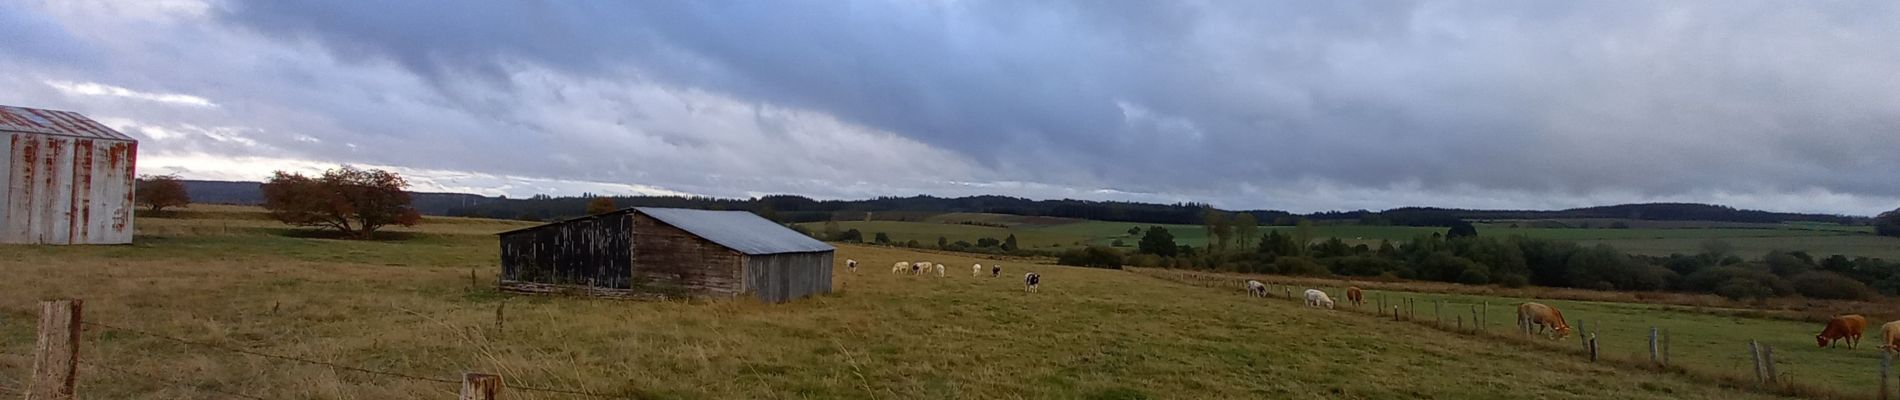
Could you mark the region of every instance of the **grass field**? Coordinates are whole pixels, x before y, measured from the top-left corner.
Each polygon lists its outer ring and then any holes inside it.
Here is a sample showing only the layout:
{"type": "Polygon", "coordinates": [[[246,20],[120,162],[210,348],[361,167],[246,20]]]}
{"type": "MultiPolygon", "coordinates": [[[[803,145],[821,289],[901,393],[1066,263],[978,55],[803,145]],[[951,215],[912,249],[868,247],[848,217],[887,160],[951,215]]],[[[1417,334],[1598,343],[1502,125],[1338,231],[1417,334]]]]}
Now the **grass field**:
{"type": "MultiPolygon", "coordinates": [[[[0,247],[0,336],[0,389],[16,390],[30,367],[35,301],[55,297],[83,298],[88,321],[254,351],[449,380],[466,371],[502,372],[511,385],[580,389],[630,398],[681,399],[720,398],[1368,398],[1749,399],[1765,397],[1676,376],[1587,363],[1440,331],[1403,329],[1369,316],[1305,309],[1113,270],[1006,264],[1006,278],[924,277],[891,274],[876,267],[900,260],[928,259],[960,266],[988,260],[875,247],[845,246],[837,259],[856,258],[869,267],[855,275],[839,271],[833,294],[777,306],[735,301],[645,302],[501,295],[491,290],[497,248],[490,233],[519,224],[477,220],[438,220],[407,231],[406,241],[360,242],[309,238],[269,225],[241,208],[174,219],[142,218],[136,246],[0,247]],[[1045,274],[1042,293],[1024,294],[1017,279],[1025,269],[1045,274]],[[497,308],[505,309],[505,328],[496,330],[497,308]]],[[[84,338],[80,391],[93,398],[134,399],[218,398],[220,391],[287,399],[452,398],[456,385],[363,374],[189,346],[124,330],[90,328],[84,338]]],[[[584,398],[511,390],[507,399],[584,398]]]]}
{"type": "MultiPolygon", "coordinates": [[[[1648,359],[1647,334],[1652,327],[1668,332],[1672,338],[1670,352],[1673,365],[1752,378],[1749,340],[1773,346],[1779,372],[1796,382],[1842,392],[1872,394],[1877,387],[1880,359],[1878,325],[1887,322],[1878,315],[1869,315],[1870,328],[1859,349],[1817,347],[1814,340],[1823,323],[1739,317],[1715,312],[1699,312],[1692,308],[1647,304],[1540,299],[1534,300],[1559,308],[1573,327],[1581,325],[1598,334],[1601,352],[1612,357],[1648,359]]],[[[1411,312],[1419,319],[1470,322],[1474,315],[1482,314],[1488,331],[1505,334],[1515,332],[1515,306],[1532,298],[1378,290],[1366,290],[1366,311],[1401,304],[1408,298],[1417,309],[1411,312]]],[[[1318,287],[1344,301],[1345,282],[1315,286],[1302,279],[1294,288],[1318,287]]],[[[1550,344],[1581,349],[1578,335],[1550,344]]],[[[1297,283],[1279,277],[1255,276],[1264,282],[1297,283]]],[[[1235,294],[1242,289],[1233,287],[1218,289],[1235,294]]]]}

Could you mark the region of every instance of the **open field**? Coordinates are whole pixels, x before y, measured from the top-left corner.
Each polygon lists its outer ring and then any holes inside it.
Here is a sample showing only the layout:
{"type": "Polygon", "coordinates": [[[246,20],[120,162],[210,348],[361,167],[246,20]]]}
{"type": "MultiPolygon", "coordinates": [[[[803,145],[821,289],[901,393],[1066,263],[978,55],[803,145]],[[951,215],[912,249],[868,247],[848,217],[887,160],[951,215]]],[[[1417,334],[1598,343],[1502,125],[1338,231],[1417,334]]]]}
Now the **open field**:
{"type": "MultiPolygon", "coordinates": [[[[1576,241],[1589,245],[1600,243],[1612,245],[1633,254],[1665,256],[1674,253],[1694,254],[1701,251],[1702,245],[1710,239],[1719,239],[1734,245],[1735,252],[1745,257],[1754,257],[1773,250],[1804,250],[1819,256],[1838,254],[1900,260],[1900,238],[1871,236],[1869,228],[1811,223],[1759,224],[1757,228],[1734,224],[1695,228],[1551,228],[1511,227],[1504,223],[1492,222],[1479,225],[1480,235],[1515,236],[1576,241]]],[[[868,241],[878,232],[885,232],[898,242],[915,240],[925,245],[934,245],[938,237],[973,243],[982,238],[1002,238],[1014,233],[1024,248],[1066,248],[1082,244],[1107,245],[1120,239],[1126,247],[1133,247],[1140,237],[1127,234],[1130,227],[1146,228],[1155,224],[1079,220],[1014,218],[992,214],[956,213],[932,217],[925,222],[905,221],[840,221],[840,229],[859,229],[868,241]],[[980,226],[953,222],[974,221],[1007,226],[980,226]]],[[[1445,231],[1441,228],[1427,227],[1344,225],[1319,225],[1312,229],[1317,240],[1336,237],[1349,243],[1376,246],[1382,240],[1397,242],[1445,231]]],[[[1158,224],[1170,231],[1179,244],[1201,247],[1209,241],[1201,225],[1158,224]]],[[[1263,226],[1260,232],[1277,231],[1293,235],[1295,227],[1263,226]]],[[[1651,221],[1676,223],[1662,226],[1693,226],[1696,221],[1651,221]]],[[[818,230],[823,224],[813,223],[803,225],[818,230]]]]}
{"type": "MultiPolygon", "coordinates": [[[[1652,304],[1540,299],[1534,300],[1559,308],[1573,327],[1581,325],[1599,334],[1599,347],[1607,357],[1648,359],[1647,336],[1651,327],[1670,332],[1671,338],[1671,360],[1674,365],[1723,374],[1751,377],[1752,359],[1747,347],[1750,340],[1773,346],[1779,372],[1796,382],[1849,393],[1873,393],[1877,386],[1880,360],[1878,325],[1895,314],[1868,315],[1870,328],[1859,349],[1817,347],[1813,338],[1822,329],[1823,323],[1739,317],[1732,312],[1699,311],[1695,308],[1652,304]]],[[[1376,310],[1381,302],[1388,309],[1409,299],[1416,308],[1412,315],[1421,320],[1434,321],[1442,317],[1446,324],[1467,324],[1478,314],[1488,321],[1486,331],[1507,335],[1516,331],[1514,306],[1531,298],[1366,289],[1366,311],[1376,310]]],[[[1347,282],[1336,281],[1315,285],[1315,279],[1292,279],[1270,276],[1220,275],[1256,279],[1302,288],[1317,287],[1343,301],[1347,282]]],[[[1555,346],[1581,348],[1578,335],[1549,343],[1555,346]]],[[[1235,287],[1216,289],[1236,294],[1242,289],[1235,287]]]]}
{"type": "MultiPolygon", "coordinates": [[[[1305,309],[1113,270],[1006,264],[1004,278],[924,277],[891,274],[877,267],[901,260],[927,259],[962,266],[989,260],[866,246],[843,246],[837,261],[855,257],[866,267],[855,274],[838,272],[838,293],[776,306],[740,301],[644,302],[500,295],[491,289],[496,248],[491,232],[514,225],[469,220],[417,227],[406,242],[359,242],[303,238],[273,227],[246,225],[242,209],[214,220],[140,219],[139,245],[62,247],[0,246],[0,311],[0,388],[15,389],[30,367],[35,300],[56,297],[83,298],[88,321],[230,347],[431,378],[453,378],[466,370],[504,373],[510,385],[578,389],[625,397],[672,399],[763,397],[838,398],[1568,398],[1580,399],[1769,398],[1674,376],[1588,363],[1444,332],[1401,329],[1373,317],[1305,309]],[[1022,293],[1019,278],[1026,269],[1046,275],[1041,294],[1022,293]],[[496,330],[497,309],[505,310],[503,329],[496,330]]],[[[189,346],[127,330],[94,327],[84,335],[80,390],[89,397],[120,399],[215,398],[219,390],[266,398],[449,398],[456,385],[365,374],[189,346]]],[[[583,398],[513,390],[508,399],[583,398]]]]}

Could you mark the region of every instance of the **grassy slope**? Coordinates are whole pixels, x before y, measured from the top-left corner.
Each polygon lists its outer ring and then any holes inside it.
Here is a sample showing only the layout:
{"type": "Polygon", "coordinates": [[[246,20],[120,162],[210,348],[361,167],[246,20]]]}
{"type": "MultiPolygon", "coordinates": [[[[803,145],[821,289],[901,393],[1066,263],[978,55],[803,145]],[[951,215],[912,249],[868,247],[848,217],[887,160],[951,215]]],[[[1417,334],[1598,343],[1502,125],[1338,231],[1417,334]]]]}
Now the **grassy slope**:
{"type": "MultiPolygon", "coordinates": [[[[1673,377],[1586,364],[1431,331],[1400,330],[1370,317],[1303,309],[1116,271],[1007,264],[1005,278],[895,276],[873,266],[923,258],[962,266],[983,260],[869,247],[845,246],[839,259],[856,258],[871,267],[856,274],[839,273],[837,294],[776,306],[740,302],[626,302],[554,297],[512,297],[470,287],[469,268],[477,265],[480,281],[492,281],[493,237],[447,223],[419,228],[423,243],[366,243],[285,237],[264,229],[141,236],[136,246],[74,247],[0,246],[0,270],[16,279],[0,280],[0,385],[11,387],[28,371],[33,301],[59,295],[85,298],[88,319],[237,347],[433,377],[451,377],[463,370],[501,371],[513,385],[569,387],[654,398],[814,397],[825,398],[1635,398],[1758,398],[1673,377]],[[1022,294],[1017,277],[1026,269],[1046,275],[1042,294],[1022,294]],[[507,330],[493,331],[495,308],[506,302],[507,330]]],[[[171,387],[90,367],[82,368],[82,391],[99,398],[154,399],[216,397],[204,389],[235,391],[268,398],[440,398],[453,395],[454,385],[401,381],[193,348],[123,332],[93,330],[86,335],[85,359],[147,374],[183,380],[196,387],[171,387]]],[[[510,398],[566,398],[512,390],[510,398]]],[[[166,226],[146,218],[139,226],[166,226]]]]}
{"type": "MultiPolygon", "coordinates": [[[[1798,382],[1832,388],[1851,393],[1872,393],[1876,387],[1880,360],[1878,325],[1887,322],[1870,316],[1870,327],[1860,349],[1818,348],[1813,339],[1823,324],[1772,319],[1746,318],[1691,311],[1685,308],[1640,304],[1539,299],[1535,301],[1558,307],[1573,327],[1580,323],[1600,335],[1599,346],[1605,354],[1614,357],[1648,357],[1647,336],[1651,327],[1669,331],[1672,337],[1671,356],[1674,364],[1701,369],[1745,375],[1752,367],[1747,344],[1752,339],[1775,347],[1778,370],[1798,382]]],[[[1365,310],[1377,309],[1381,295],[1387,308],[1411,298],[1416,307],[1416,318],[1434,320],[1432,301],[1442,302],[1443,319],[1449,324],[1461,317],[1468,325],[1476,310],[1483,310],[1491,331],[1508,333],[1515,329],[1515,305],[1532,299],[1494,296],[1367,290],[1365,310]]],[[[1343,299],[1344,284],[1318,287],[1343,299]]],[[[1581,347],[1576,335],[1556,345],[1581,347]]],[[[1265,281],[1277,281],[1272,277],[1260,277],[1265,281]]]]}

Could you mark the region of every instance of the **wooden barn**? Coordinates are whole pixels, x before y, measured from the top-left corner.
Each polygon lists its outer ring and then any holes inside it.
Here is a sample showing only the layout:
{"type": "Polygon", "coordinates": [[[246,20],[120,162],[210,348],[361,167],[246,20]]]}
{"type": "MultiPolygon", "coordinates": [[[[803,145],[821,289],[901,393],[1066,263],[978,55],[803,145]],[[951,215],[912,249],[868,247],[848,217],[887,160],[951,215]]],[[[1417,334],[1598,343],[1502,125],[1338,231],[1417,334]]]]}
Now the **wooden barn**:
{"type": "Polygon", "coordinates": [[[77,113],[72,112],[8,106],[0,106],[0,154],[0,171],[6,175],[5,195],[0,195],[0,243],[76,245],[81,244],[127,244],[133,242],[137,140],[77,113]]]}
{"type": "Polygon", "coordinates": [[[500,285],[503,290],[534,293],[571,293],[615,297],[754,297],[765,302],[781,302],[830,292],[834,247],[748,212],[637,207],[500,233],[501,266],[500,285]]]}

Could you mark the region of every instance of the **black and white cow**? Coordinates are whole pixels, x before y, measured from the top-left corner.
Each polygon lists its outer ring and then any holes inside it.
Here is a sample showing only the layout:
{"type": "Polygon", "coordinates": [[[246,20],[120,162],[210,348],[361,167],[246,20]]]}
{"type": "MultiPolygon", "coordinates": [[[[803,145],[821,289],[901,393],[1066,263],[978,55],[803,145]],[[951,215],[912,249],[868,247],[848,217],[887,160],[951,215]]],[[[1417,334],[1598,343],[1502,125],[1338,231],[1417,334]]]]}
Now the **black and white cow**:
{"type": "Polygon", "coordinates": [[[853,273],[857,270],[857,261],[853,259],[847,259],[846,262],[849,271],[853,273]]]}
{"type": "Polygon", "coordinates": [[[1003,267],[999,264],[995,264],[991,266],[992,277],[994,278],[1000,276],[1000,272],[1003,267]]]}
{"type": "Polygon", "coordinates": [[[1024,281],[1026,286],[1026,292],[1037,292],[1040,279],[1040,275],[1034,272],[1030,272],[1025,275],[1024,281]]]}

